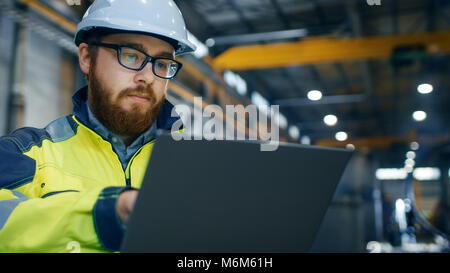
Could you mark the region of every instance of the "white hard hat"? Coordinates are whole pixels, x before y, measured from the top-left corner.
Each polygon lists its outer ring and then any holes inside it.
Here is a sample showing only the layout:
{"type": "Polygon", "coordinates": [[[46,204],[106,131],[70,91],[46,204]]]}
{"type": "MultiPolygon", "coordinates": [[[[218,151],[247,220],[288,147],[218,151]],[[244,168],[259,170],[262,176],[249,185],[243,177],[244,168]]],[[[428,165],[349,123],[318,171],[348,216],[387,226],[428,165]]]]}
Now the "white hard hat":
{"type": "Polygon", "coordinates": [[[77,30],[75,36],[74,41],[77,46],[84,41],[86,32],[95,29],[108,29],[121,32],[135,32],[155,36],[169,41],[175,48],[175,54],[178,55],[190,52],[195,51],[195,46],[189,41],[186,26],[181,12],[175,3],[171,0],[96,0],[88,9],[84,15],[81,22],[77,26],[77,30]]]}

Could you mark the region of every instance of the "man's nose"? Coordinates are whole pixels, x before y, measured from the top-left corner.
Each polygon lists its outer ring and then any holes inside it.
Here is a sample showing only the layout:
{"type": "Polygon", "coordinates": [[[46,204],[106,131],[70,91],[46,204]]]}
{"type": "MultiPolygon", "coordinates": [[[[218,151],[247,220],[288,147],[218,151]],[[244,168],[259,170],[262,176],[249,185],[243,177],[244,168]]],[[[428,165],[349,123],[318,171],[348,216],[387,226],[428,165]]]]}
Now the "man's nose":
{"type": "Polygon", "coordinates": [[[135,76],[135,81],[138,83],[152,84],[156,77],[156,76],[153,72],[152,67],[152,63],[150,62],[148,62],[142,70],[138,71],[137,72],[135,76]]]}

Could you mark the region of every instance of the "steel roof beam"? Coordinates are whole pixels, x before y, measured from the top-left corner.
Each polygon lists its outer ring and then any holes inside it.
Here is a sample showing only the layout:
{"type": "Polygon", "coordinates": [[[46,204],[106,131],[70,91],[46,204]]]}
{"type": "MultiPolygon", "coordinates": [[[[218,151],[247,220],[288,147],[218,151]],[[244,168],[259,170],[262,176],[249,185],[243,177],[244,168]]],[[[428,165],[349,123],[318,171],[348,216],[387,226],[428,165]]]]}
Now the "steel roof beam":
{"type": "Polygon", "coordinates": [[[273,7],[274,7],[278,17],[283,23],[283,25],[286,27],[284,28],[290,29],[291,28],[291,24],[289,19],[288,17],[283,11],[278,1],[276,0],[270,0],[271,3],[273,7]]]}
{"type": "Polygon", "coordinates": [[[204,41],[209,38],[210,33],[216,33],[216,35],[220,35],[216,27],[209,23],[201,13],[195,9],[192,2],[190,1],[174,0],[179,7],[183,14],[184,18],[188,19],[190,20],[185,20],[186,26],[190,32],[194,34],[199,40],[204,41]]]}
{"type": "Polygon", "coordinates": [[[243,12],[236,3],[235,0],[227,0],[228,3],[231,8],[237,13],[239,18],[244,25],[252,32],[255,32],[256,30],[254,26],[247,20],[243,12]]]}
{"type": "Polygon", "coordinates": [[[261,42],[278,40],[285,39],[300,38],[308,35],[308,30],[304,28],[300,28],[302,29],[297,29],[278,31],[259,33],[255,33],[235,35],[224,36],[218,37],[213,37],[209,39],[214,40],[214,46],[227,45],[232,45],[248,43],[254,43],[261,42]]]}

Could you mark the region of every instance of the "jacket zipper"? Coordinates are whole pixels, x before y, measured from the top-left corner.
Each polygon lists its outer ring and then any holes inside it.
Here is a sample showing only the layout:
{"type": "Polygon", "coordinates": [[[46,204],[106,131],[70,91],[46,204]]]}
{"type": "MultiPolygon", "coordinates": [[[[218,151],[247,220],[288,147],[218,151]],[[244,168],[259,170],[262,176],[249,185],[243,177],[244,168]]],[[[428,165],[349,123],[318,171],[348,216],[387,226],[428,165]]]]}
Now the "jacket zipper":
{"type": "Polygon", "coordinates": [[[143,147],[143,145],[133,156],[130,160],[125,170],[124,174],[125,178],[126,186],[131,186],[131,165],[135,157],[139,154],[143,147]]]}
{"type": "Polygon", "coordinates": [[[126,186],[131,186],[131,167],[132,163],[136,157],[141,151],[145,145],[143,145],[138,149],[130,160],[124,173],[126,182],[126,186]]]}
{"type": "Polygon", "coordinates": [[[150,141],[139,148],[130,160],[127,166],[125,173],[125,178],[126,184],[127,186],[131,186],[131,166],[133,161],[142,150],[145,146],[155,142],[156,139],[152,139],[154,140],[150,141]],[[128,173],[128,178],[127,176],[128,173]]]}

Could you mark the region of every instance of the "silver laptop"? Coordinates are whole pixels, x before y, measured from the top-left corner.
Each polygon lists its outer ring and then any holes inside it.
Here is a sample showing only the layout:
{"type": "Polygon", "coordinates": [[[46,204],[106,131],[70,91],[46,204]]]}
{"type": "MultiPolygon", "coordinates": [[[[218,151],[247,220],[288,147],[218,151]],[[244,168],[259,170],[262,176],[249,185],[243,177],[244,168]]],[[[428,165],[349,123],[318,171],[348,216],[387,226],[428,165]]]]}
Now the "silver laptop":
{"type": "Polygon", "coordinates": [[[277,150],[268,152],[260,151],[260,143],[256,141],[241,141],[173,140],[170,135],[164,135],[159,137],[155,143],[143,183],[122,244],[121,252],[136,253],[296,253],[307,252],[310,248],[339,181],[352,154],[350,150],[293,144],[280,144],[277,150]]]}

